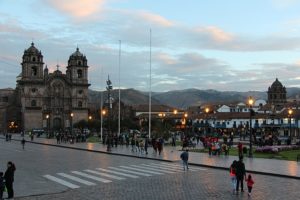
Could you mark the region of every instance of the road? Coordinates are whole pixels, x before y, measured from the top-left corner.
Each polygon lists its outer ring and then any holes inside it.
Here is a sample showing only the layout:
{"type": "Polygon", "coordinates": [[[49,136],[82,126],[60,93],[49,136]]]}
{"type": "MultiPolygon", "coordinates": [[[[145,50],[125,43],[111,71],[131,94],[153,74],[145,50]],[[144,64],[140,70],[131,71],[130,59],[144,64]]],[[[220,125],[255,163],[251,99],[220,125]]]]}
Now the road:
{"type": "MultiPolygon", "coordinates": [[[[16,199],[32,200],[37,199],[45,200],[50,199],[111,199],[115,200],[120,199],[135,199],[139,200],[144,199],[215,199],[248,199],[247,194],[241,194],[237,196],[230,193],[230,181],[228,171],[205,168],[193,167],[188,171],[183,171],[179,162],[172,163],[128,157],[89,152],[27,143],[23,151],[20,143],[15,141],[7,142],[0,140],[0,170],[5,171],[7,161],[11,160],[16,164],[15,183],[14,183],[16,199]]],[[[299,199],[299,180],[260,175],[254,174],[255,185],[253,190],[252,199],[299,199]]]]}

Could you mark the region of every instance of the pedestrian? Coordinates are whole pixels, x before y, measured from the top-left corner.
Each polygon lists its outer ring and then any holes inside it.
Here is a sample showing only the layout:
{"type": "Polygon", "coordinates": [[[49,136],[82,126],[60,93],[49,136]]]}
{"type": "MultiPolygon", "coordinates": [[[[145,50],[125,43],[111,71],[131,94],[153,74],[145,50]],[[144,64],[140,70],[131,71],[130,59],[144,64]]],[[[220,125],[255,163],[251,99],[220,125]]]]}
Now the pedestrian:
{"type": "Polygon", "coordinates": [[[24,138],[24,136],[21,141],[22,148],[24,151],[25,147],[25,142],[26,142],[24,138]]]}
{"type": "Polygon", "coordinates": [[[232,188],[232,192],[234,195],[236,188],[236,181],[237,183],[236,174],[236,166],[237,162],[238,161],[234,160],[230,167],[230,176],[232,188]]]}
{"type": "Polygon", "coordinates": [[[181,153],[180,158],[182,159],[183,163],[183,169],[185,172],[185,168],[187,171],[189,169],[188,165],[188,161],[189,157],[188,149],[185,150],[185,151],[181,153]]]}
{"type": "Polygon", "coordinates": [[[241,192],[244,192],[243,184],[244,176],[246,179],[246,175],[245,164],[243,162],[243,156],[242,156],[238,158],[240,159],[239,160],[236,164],[236,176],[237,180],[236,191],[238,195],[239,189],[239,184],[241,184],[241,192]]]}
{"type": "Polygon", "coordinates": [[[3,174],[3,172],[0,172],[0,200],[4,199],[3,198],[3,194],[5,187],[4,179],[3,174]]]}
{"type": "Polygon", "coordinates": [[[149,141],[147,137],[145,139],[145,147],[144,145],[145,152],[146,156],[148,153],[147,148],[148,150],[148,143],[149,141]]]}
{"type": "Polygon", "coordinates": [[[10,199],[14,197],[13,183],[14,181],[14,173],[16,169],[15,164],[13,162],[9,161],[7,164],[7,169],[4,175],[5,183],[8,195],[8,199],[10,199]]]}
{"type": "Polygon", "coordinates": [[[238,151],[239,157],[242,157],[243,155],[243,146],[241,142],[239,142],[237,146],[238,147],[238,151]]]}
{"type": "Polygon", "coordinates": [[[248,190],[248,196],[251,196],[251,192],[254,184],[254,182],[251,175],[249,174],[247,179],[246,179],[248,190]]]}

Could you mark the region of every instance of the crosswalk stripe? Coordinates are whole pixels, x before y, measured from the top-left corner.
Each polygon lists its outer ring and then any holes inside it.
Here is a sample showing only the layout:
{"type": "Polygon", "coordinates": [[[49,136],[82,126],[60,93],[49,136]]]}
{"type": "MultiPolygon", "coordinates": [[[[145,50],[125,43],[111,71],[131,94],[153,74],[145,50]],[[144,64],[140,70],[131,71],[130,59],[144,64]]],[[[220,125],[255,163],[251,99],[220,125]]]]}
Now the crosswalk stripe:
{"type": "MultiPolygon", "coordinates": [[[[208,170],[203,168],[197,167],[190,167],[189,165],[189,169],[198,170],[205,170],[203,171],[208,170]]],[[[176,164],[166,163],[161,162],[161,164],[163,164],[169,166],[180,166],[176,164]]]]}
{"type": "MultiPolygon", "coordinates": [[[[151,163],[151,165],[158,166],[169,169],[174,169],[182,171],[183,167],[184,166],[175,165],[177,166],[173,165],[175,166],[168,165],[164,165],[160,164],[151,163]]],[[[189,170],[192,171],[198,171],[200,170],[196,170],[189,167],[189,170]]]]}
{"type": "Polygon", "coordinates": [[[84,173],[77,171],[72,171],[72,173],[82,176],[88,178],[98,181],[105,183],[109,183],[112,182],[112,181],[105,179],[97,177],[84,173]]]}
{"type": "Polygon", "coordinates": [[[44,177],[50,180],[58,183],[73,189],[79,188],[79,186],[63,180],[50,175],[44,175],[44,177]]]}
{"type": "Polygon", "coordinates": [[[120,177],[112,175],[105,173],[103,173],[92,170],[90,170],[88,169],[83,171],[95,174],[102,176],[108,177],[113,179],[120,180],[124,180],[125,178],[120,177]]]}
{"type": "Polygon", "coordinates": [[[176,169],[172,169],[165,167],[161,166],[157,166],[148,164],[143,164],[141,165],[147,166],[153,168],[157,168],[163,170],[167,170],[173,172],[180,172],[183,170],[176,169]]]}
{"type": "Polygon", "coordinates": [[[56,173],[59,175],[74,181],[84,184],[89,186],[93,185],[97,185],[96,184],[82,179],[77,177],[73,176],[63,173],[56,173]]]}
{"type": "Polygon", "coordinates": [[[134,174],[144,176],[148,176],[146,177],[152,176],[152,175],[145,173],[136,172],[124,169],[120,169],[115,167],[109,167],[109,168],[119,171],[121,171],[134,174]]]}
{"type": "Polygon", "coordinates": [[[119,172],[118,172],[111,170],[100,168],[95,168],[98,170],[106,172],[115,174],[131,178],[139,178],[139,176],[132,175],[130,174],[126,174],[119,172]]]}
{"type": "Polygon", "coordinates": [[[155,168],[147,166],[136,166],[136,167],[148,170],[150,170],[166,173],[171,173],[169,174],[175,173],[175,172],[167,170],[155,168]]]}
{"type": "Polygon", "coordinates": [[[124,166],[120,166],[120,167],[133,170],[144,172],[152,174],[160,175],[164,174],[162,173],[157,172],[144,169],[141,169],[137,168],[133,165],[132,164],[133,167],[124,166]]]}

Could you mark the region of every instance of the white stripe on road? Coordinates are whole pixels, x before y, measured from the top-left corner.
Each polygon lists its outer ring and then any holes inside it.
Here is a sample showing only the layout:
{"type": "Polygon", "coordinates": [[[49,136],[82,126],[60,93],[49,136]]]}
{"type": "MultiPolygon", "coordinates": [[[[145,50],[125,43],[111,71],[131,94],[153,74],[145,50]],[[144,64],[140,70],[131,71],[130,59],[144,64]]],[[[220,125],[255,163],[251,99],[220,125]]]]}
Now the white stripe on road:
{"type": "Polygon", "coordinates": [[[77,171],[72,171],[72,173],[82,176],[88,178],[101,182],[105,183],[109,183],[112,182],[112,181],[105,179],[94,176],[84,173],[77,171]]]}
{"type": "Polygon", "coordinates": [[[130,170],[116,168],[114,167],[109,167],[109,168],[119,171],[121,171],[134,174],[144,176],[148,176],[146,177],[152,176],[152,175],[144,173],[130,171],[130,170]]]}
{"type": "MultiPolygon", "coordinates": [[[[175,165],[177,166],[173,166],[169,165],[171,166],[159,165],[152,163],[150,165],[158,167],[163,169],[167,169],[177,171],[182,171],[183,166],[175,165]]],[[[189,170],[194,172],[197,171],[199,170],[192,169],[191,170],[189,166],[189,170]]]]}
{"type": "MultiPolygon", "coordinates": [[[[189,165],[189,169],[198,170],[208,170],[203,168],[197,167],[190,167],[189,165]]],[[[169,166],[180,166],[176,164],[166,163],[161,162],[161,164],[169,166]]]]}
{"type": "Polygon", "coordinates": [[[147,169],[157,170],[155,171],[164,172],[169,174],[173,174],[179,171],[177,170],[165,169],[160,167],[154,166],[143,164],[142,165],[144,166],[140,166],[147,169]]]}
{"type": "Polygon", "coordinates": [[[80,187],[76,185],[71,183],[55,177],[50,175],[44,175],[44,177],[50,180],[58,183],[73,189],[79,188],[80,187]]]}
{"type": "Polygon", "coordinates": [[[121,173],[122,172],[118,172],[111,170],[100,168],[95,168],[98,170],[106,172],[115,174],[127,177],[132,178],[139,178],[139,177],[134,175],[121,173]]]}
{"type": "Polygon", "coordinates": [[[82,179],[77,177],[73,176],[63,173],[56,173],[59,175],[74,181],[84,184],[89,186],[93,185],[97,185],[96,184],[82,179]]]}
{"type": "Polygon", "coordinates": [[[161,173],[149,170],[136,168],[133,164],[132,166],[134,167],[123,166],[119,166],[126,169],[127,169],[139,171],[148,173],[153,174],[159,175],[163,175],[163,173],[161,173]]]}
{"type": "MultiPolygon", "coordinates": [[[[159,164],[152,163],[149,165],[160,167],[160,168],[173,170],[182,171],[183,166],[175,165],[177,166],[167,166],[159,164]]],[[[191,171],[196,171],[198,170],[191,169],[191,171]]]]}
{"type": "Polygon", "coordinates": [[[125,178],[120,177],[112,175],[105,173],[103,173],[92,170],[90,170],[88,169],[83,171],[91,173],[98,175],[107,177],[118,180],[124,180],[125,178]]]}
{"type": "Polygon", "coordinates": [[[151,165],[147,164],[142,164],[142,165],[153,168],[157,168],[162,170],[166,170],[174,173],[177,172],[181,171],[183,170],[171,169],[166,167],[160,166],[151,165]]]}
{"type": "Polygon", "coordinates": [[[136,167],[148,170],[156,171],[166,173],[171,173],[169,174],[175,173],[175,172],[167,170],[154,168],[153,167],[145,166],[136,166],[136,167]]]}

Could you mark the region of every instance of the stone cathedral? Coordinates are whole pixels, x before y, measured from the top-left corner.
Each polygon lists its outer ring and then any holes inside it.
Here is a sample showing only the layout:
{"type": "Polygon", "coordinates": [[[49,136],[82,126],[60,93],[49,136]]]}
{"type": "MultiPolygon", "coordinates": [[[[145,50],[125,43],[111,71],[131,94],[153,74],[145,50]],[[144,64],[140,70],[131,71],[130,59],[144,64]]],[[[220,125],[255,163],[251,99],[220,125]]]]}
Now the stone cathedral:
{"type": "Polygon", "coordinates": [[[53,73],[49,73],[47,66],[44,66],[43,57],[41,51],[37,49],[33,42],[30,47],[24,51],[21,64],[22,68],[22,72],[17,78],[17,85],[16,89],[20,103],[22,128],[26,132],[35,129],[68,130],[72,124],[82,120],[88,120],[88,88],[90,84],[88,82],[88,68],[86,56],[81,53],[78,48],[70,55],[65,74],[57,68],[53,73]]]}

